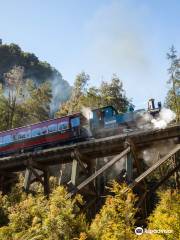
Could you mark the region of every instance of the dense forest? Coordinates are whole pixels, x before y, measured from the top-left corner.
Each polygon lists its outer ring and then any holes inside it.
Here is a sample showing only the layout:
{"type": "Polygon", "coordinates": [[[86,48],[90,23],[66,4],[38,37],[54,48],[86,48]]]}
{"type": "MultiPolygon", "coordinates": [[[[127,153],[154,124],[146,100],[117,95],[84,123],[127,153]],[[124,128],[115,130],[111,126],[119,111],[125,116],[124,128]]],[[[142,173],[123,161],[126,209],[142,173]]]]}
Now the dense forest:
{"type": "Polygon", "coordinates": [[[5,81],[4,74],[8,72],[15,66],[19,66],[23,67],[24,71],[24,75],[23,76],[24,80],[30,79],[38,86],[46,82],[50,83],[52,87],[53,96],[52,101],[52,109],[53,111],[57,110],[59,104],[65,101],[70,97],[71,91],[71,87],[68,82],[63,79],[61,74],[56,69],[52,67],[49,63],[40,61],[35,54],[22,51],[18,45],[14,44],[6,45],[8,44],[0,44],[0,82],[4,87],[5,81]]]}
{"type": "MultiPolygon", "coordinates": [[[[17,183],[12,188],[10,192],[5,195],[0,194],[0,240],[68,240],[72,239],[87,240],[112,240],[155,239],[160,240],[167,239],[171,240],[180,239],[178,234],[180,230],[179,223],[180,210],[179,205],[179,194],[178,190],[174,188],[174,177],[157,192],[157,203],[155,208],[146,221],[147,228],[152,229],[167,229],[172,230],[173,234],[168,234],[161,233],[153,235],[148,233],[139,237],[133,233],[137,223],[138,208],[137,207],[138,198],[126,185],[118,183],[114,181],[110,183],[109,190],[109,194],[106,196],[104,204],[93,218],[89,217],[87,213],[81,211],[81,206],[85,204],[83,197],[79,195],[71,199],[67,197],[67,188],[58,185],[55,178],[51,177],[51,193],[48,199],[43,194],[42,186],[34,183],[33,189],[37,194],[28,194],[22,191],[24,178],[20,173],[17,183]],[[125,187],[128,191],[124,192],[125,187]]],[[[127,97],[121,79],[114,73],[110,81],[103,81],[99,87],[91,86],[89,88],[90,76],[84,72],[78,73],[72,87],[64,80],[59,72],[47,63],[39,61],[37,57],[33,54],[23,52],[20,47],[14,44],[6,45],[0,44],[0,80],[2,85],[0,91],[0,131],[51,118],[51,106],[57,102],[56,109],[55,116],[61,116],[81,110],[83,106],[88,107],[98,107],[106,105],[113,105],[120,112],[125,112],[130,104],[132,104],[131,98],[127,97]],[[53,85],[57,80],[59,88],[58,98],[54,100],[54,92],[53,85]]],[[[175,112],[179,122],[180,102],[180,98],[178,91],[180,84],[178,77],[174,75],[175,69],[179,68],[179,59],[173,46],[167,56],[170,61],[169,76],[169,90],[165,104],[175,112]]]]}

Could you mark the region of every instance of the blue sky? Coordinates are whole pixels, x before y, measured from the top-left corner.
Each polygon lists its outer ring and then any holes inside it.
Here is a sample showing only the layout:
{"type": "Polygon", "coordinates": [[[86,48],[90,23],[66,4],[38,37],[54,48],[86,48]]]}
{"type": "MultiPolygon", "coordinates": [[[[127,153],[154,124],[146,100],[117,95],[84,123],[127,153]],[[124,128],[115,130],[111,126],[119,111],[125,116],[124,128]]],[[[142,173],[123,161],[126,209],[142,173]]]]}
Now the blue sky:
{"type": "Polygon", "coordinates": [[[168,78],[167,72],[168,62],[166,58],[166,53],[173,43],[180,53],[180,0],[143,0],[124,0],[115,1],[101,0],[33,0],[0,0],[0,38],[2,38],[4,43],[18,43],[23,50],[35,53],[41,60],[49,62],[52,66],[56,67],[67,81],[72,84],[77,74],[83,70],[91,76],[91,84],[98,86],[102,80],[109,80],[114,72],[122,79],[128,97],[133,99],[134,104],[139,108],[144,107],[148,98],[154,97],[155,99],[163,101],[168,89],[166,82],[168,78]]]}

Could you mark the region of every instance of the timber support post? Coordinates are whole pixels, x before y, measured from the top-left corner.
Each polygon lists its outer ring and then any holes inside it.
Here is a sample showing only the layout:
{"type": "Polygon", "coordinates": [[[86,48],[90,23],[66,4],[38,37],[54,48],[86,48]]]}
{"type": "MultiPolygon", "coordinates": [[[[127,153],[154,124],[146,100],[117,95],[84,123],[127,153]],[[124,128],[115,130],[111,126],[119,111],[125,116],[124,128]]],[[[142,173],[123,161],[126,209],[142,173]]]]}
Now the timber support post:
{"type": "Polygon", "coordinates": [[[127,148],[123,150],[120,154],[116,155],[113,159],[110,160],[112,161],[107,162],[104,166],[97,170],[97,171],[87,178],[82,182],[74,189],[70,192],[69,192],[67,196],[68,198],[71,197],[78,192],[84,188],[93,181],[93,180],[99,176],[105,171],[111,167],[118,161],[125,157],[130,151],[130,147],[127,147],[127,148]]]}
{"type": "Polygon", "coordinates": [[[44,196],[45,194],[48,198],[50,192],[49,179],[49,172],[48,167],[45,167],[33,162],[32,160],[28,161],[28,162],[25,174],[24,186],[24,190],[27,192],[31,191],[30,190],[30,185],[35,182],[39,182],[43,185],[44,191],[44,196]]]}
{"type": "Polygon", "coordinates": [[[86,178],[89,174],[89,171],[88,166],[83,160],[83,156],[82,156],[77,148],[76,148],[72,154],[73,161],[72,162],[71,174],[70,185],[71,183],[74,187],[75,186],[80,183],[78,182],[81,181],[81,177],[83,176],[79,176],[83,174],[86,178]]]}
{"type": "Polygon", "coordinates": [[[131,182],[133,178],[133,157],[131,152],[129,152],[128,154],[127,152],[126,159],[126,166],[127,180],[129,182],[131,182]]]}
{"type": "Polygon", "coordinates": [[[31,181],[32,172],[31,172],[30,168],[26,168],[25,174],[24,185],[24,189],[27,193],[28,192],[30,187],[31,181]]]}
{"type": "Polygon", "coordinates": [[[76,180],[77,176],[78,172],[77,174],[78,168],[77,170],[78,166],[78,161],[75,159],[73,159],[72,165],[71,178],[71,182],[75,187],[76,184],[76,180]]]}

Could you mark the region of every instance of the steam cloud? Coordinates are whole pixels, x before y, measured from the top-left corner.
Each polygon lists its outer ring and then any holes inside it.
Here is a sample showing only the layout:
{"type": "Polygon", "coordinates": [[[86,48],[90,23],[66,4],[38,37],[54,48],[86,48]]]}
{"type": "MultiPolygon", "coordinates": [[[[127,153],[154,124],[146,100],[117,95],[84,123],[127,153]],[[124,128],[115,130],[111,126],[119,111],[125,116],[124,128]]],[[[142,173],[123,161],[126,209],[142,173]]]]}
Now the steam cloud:
{"type": "Polygon", "coordinates": [[[168,124],[172,122],[176,117],[176,114],[172,111],[169,109],[163,108],[160,112],[159,117],[156,119],[152,119],[151,121],[155,129],[162,129],[166,128],[168,124]]]}
{"type": "Polygon", "coordinates": [[[68,83],[68,82],[63,79],[61,75],[57,75],[59,76],[54,76],[53,80],[51,81],[52,93],[53,97],[51,105],[51,113],[53,113],[59,109],[60,104],[68,100],[70,96],[71,92],[71,87],[68,83]]]}
{"type": "Polygon", "coordinates": [[[171,110],[166,108],[162,108],[160,112],[158,117],[156,118],[154,118],[151,114],[147,113],[143,113],[140,115],[141,117],[137,122],[137,127],[140,129],[148,130],[151,129],[165,129],[168,125],[169,124],[176,118],[176,114],[171,110]]]}
{"type": "Polygon", "coordinates": [[[84,107],[84,105],[81,109],[81,111],[84,117],[88,120],[90,120],[92,117],[92,112],[90,108],[88,107],[84,107]]]}
{"type": "Polygon", "coordinates": [[[158,162],[158,157],[160,154],[160,158],[161,157],[165,155],[171,150],[172,150],[175,145],[175,140],[177,139],[174,139],[170,140],[163,140],[157,144],[157,143],[152,145],[151,147],[146,149],[143,151],[142,152],[142,156],[148,166],[152,166],[157,160],[158,162]]]}
{"type": "Polygon", "coordinates": [[[84,105],[81,109],[81,112],[86,119],[87,119],[88,123],[86,126],[83,127],[86,128],[87,132],[89,137],[93,137],[91,136],[93,135],[90,128],[90,119],[94,116],[91,114],[93,114],[90,108],[88,107],[84,107],[84,105]]]}

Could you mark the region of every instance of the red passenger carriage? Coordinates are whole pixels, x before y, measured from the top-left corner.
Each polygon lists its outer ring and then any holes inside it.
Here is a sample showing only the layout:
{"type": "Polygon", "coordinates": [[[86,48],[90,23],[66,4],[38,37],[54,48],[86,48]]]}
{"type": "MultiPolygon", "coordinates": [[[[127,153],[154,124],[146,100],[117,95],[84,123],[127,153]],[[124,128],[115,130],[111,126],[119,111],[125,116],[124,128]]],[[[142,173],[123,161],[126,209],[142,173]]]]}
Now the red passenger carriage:
{"type": "Polygon", "coordinates": [[[5,131],[0,133],[0,156],[7,155],[11,153],[16,153],[24,151],[34,150],[38,148],[43,148],[60,144],[62,144],[65,142],[72,142],[78,140],[83,137],[82,131],[83,133],[82,125],[84,125],[85,119],[81,113],[78,113],[64,117],[54,119],[45,121],[27,126],[22,127],[5,131]]]}

